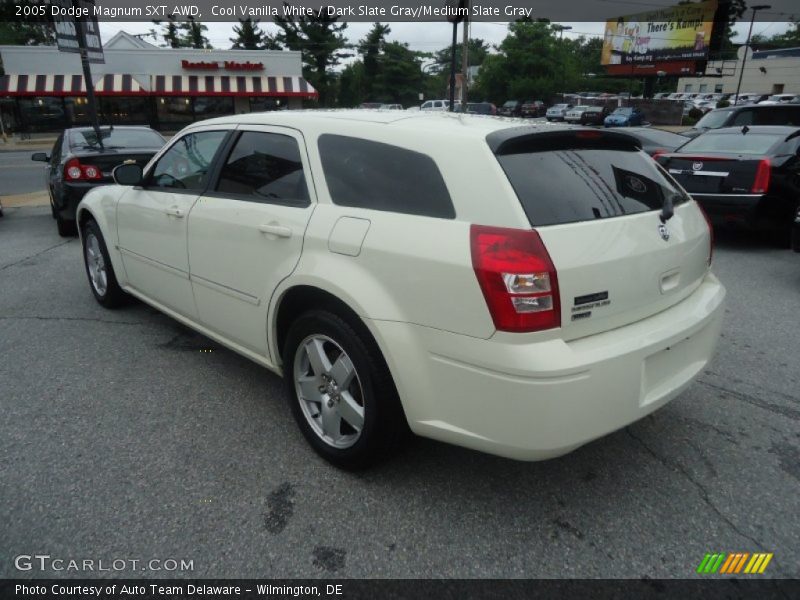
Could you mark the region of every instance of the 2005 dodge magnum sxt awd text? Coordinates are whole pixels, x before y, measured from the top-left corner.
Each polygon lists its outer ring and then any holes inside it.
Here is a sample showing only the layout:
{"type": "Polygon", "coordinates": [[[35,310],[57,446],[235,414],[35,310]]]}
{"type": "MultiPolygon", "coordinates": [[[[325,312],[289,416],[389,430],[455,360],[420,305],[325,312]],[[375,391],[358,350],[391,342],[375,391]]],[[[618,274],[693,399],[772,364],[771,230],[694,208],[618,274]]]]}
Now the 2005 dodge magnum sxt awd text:
{"type": "Polygon", "coordinates": [[[126,164],[115,169],[116,185],[91,191],[79,206],[78,217],[87,272],[94,296],[104,307],[120,306],[128,293],[285,377],[293,414],[308,442],[329,461],[344,468],[361,468],[388,454],[410,429],[417,434],[516,459],[533,460],[557,456],[645,416],[682,392],[711,358],[721,325],[725,290],[710,271],[712,243],[709,225],[698,205],[626,134],[573,127],[531,126],[486,117],[368,111],[338,112],[301,111],[230,116],[194,124],[181,132],[144,168],[126,164]]]}

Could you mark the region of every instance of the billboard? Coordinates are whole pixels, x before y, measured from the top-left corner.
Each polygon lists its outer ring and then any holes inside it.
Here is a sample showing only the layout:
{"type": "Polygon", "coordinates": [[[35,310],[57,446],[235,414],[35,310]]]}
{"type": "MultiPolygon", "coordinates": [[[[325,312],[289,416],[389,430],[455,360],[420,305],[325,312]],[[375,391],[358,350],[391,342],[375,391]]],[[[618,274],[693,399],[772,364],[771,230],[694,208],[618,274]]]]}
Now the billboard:
{"type": "Polygon", "coordinates": [[[708,55],[708,46],[710,42],[714,16],[717,9],[717,0],[709,0],[701,3],[683,4],[668,8],[645,12],[606,21],[601,60],[602,65],[627,65],[668,61],[705,60],[708,55]]]}

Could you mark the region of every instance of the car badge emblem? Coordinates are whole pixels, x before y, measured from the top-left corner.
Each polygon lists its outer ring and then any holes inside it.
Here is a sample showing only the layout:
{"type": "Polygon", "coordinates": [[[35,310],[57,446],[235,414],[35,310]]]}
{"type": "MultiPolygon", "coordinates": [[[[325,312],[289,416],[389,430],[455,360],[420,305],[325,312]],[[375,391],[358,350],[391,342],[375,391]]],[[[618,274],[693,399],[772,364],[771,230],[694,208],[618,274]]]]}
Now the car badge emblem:
{"type": "Polygon", "coordinates": [[[698,171],[702,169],[703,167],[703,163],[701,162],[695,162],[692,164],[692,168],[694,171],[698,171]]]}
{"type": "Polygon", "coordinates": [[[134,159],[128,159],[124,161],[123,164],[127,165],[130,164],[136,164],[136,160],[134,159]]]}
{"type": "Polygon", "coordinates": [[[670,234],[668,229],[665,223],[660,223],[658,226],[658,231],[661,237],[664,241],[668,241],[670,238],[670,234]]]}
{"type": "Polygon", "coordinates": [[[638,178],[631,175],[627,175],[625,179],[627,185],[634,193],[642,194],[647,192],[647,187],[642,180],[638,178]]]}

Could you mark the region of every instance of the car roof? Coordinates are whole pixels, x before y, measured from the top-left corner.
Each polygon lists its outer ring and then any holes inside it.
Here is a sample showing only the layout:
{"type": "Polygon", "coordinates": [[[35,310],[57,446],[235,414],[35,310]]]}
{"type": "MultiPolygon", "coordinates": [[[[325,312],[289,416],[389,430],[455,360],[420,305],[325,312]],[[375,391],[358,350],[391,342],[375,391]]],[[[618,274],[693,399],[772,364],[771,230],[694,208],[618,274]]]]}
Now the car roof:
{"type": "MultiPolygon", "coordinates": [[[[147,126],[139,126],[117,125],[113,125],[113,130],[141,130],[156,131],[151,128],[147,126]]],[[[82,131],[94,131],[93,126],[79,126],[65,129],[65,131],[73,131],[77,132],[82,131]]],[[[112,126],[105,124],[99,127],[101,131],[111,130],[112,126]]]]}
{"type": "MultiPolygon", "coordinates": [[[[187,127],[187,131],[198,126],[221,125],[252,125],[281,126],[300,129],[315,129],[323,132],[329,128],[340,129],[341,125],[346,123],[357,127],[365,132],[392,129],[419,132],[420,136],[426,134],[435,135],[443,134],[485,138],[489,134],[496,131],[519,126],[520,121],[491,116],[444,112],[396,112],[363,109],[359,110],[310,110],[274,111],[225,116],[197,122],[187,127]]],[[[529,126],[532,130],[538,128],[549,131],[558,126],[542,123],[529,126]]]]}

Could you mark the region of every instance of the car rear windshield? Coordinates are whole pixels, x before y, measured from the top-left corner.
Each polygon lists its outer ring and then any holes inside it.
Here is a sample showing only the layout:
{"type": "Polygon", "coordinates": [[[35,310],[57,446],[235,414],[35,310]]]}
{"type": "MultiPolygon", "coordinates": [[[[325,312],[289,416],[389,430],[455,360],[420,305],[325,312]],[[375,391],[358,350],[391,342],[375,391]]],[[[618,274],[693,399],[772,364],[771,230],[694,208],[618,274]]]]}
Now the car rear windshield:
{"type": "MultiPolygon", "coordinates": [[[[109,130],[101,129],[101,139],[104,147],[111,148],[160,147],[165,143],[164,139],[155,131],[144,129],[117,129],[109,130]]],[[[70,132],[70,144],[72,148],[87,147],[98,147],[96,131],[90,129],[70,132]]]]}
{"type": "Polygon", "coordinates": [[[666,197],[671,197],[676,205],[689,199],[669,175],[641,151],[633,148],[578,148],[553,151],[538,151],[501,155],[497,157],[515,191],[532,226],[553,225],[617,217],[661,209],[666,197]]]}
{"type": "Polygon", "coordinates": [[[681,153],[696,153],[701,152],[757,155],[767,153],[772,147],[781,142],[785,138],[785,134],[763,133],[732,134],[707,132],[684,145],[681,149],[681,153]]]}

